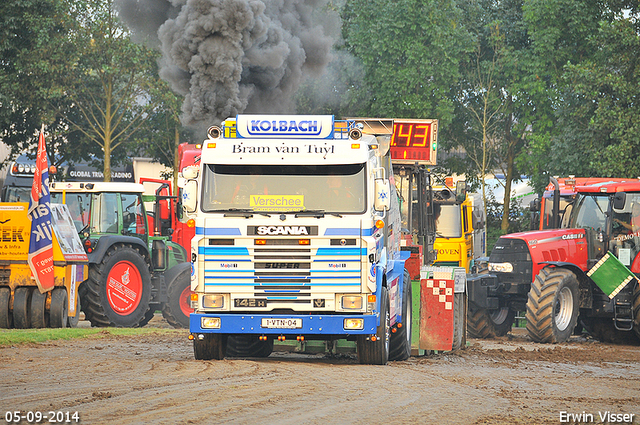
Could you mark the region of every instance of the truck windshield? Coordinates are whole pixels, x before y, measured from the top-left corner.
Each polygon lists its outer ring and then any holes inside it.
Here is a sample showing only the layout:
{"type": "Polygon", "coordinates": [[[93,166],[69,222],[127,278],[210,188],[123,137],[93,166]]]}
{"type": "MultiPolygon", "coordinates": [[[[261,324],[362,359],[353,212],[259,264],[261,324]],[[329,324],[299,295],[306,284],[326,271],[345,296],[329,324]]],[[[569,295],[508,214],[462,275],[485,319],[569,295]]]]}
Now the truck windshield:
{"type": "MultiPolygon", "coordinates": [[[[68,207],[71,217],[78,232],[86,227],[89,223],[89,218],[91,203],[91,193],[76,193],[68,192],[65,197],[65,202],[68,207]]],[[[61,204],[63,203],[63,193],[59,192],[51,192],[51,202],[61,204]]]]}
{"type": "Polygon", "coordinates": [[[366,210],[365,183],[365,164],[319,165],[218,165],[210,164],[204,167],[203,176],[201,205],[204,212],[240,210],[250,212],[297,212],[309,210],[330,213],[362,213],[366,210]]]}
{"type": "Polygon", "coordinates": [[[2,197],[2,202],[29,202],[30,196],[31,187],[11,186],[5,186],[4,193],[2,197]]]}
{"type": "Polygon", "coordinates": [[[436,236],[447,238],[457,238],[462,236],[460,205],[440,205],[439,212],[436,208],[436,236]]]}
{"type": "Polygon", "coordinates": [[[608,209],[609,200],[608,195],[578,195],[572,211],[569,226],[571,228],[576,228],[593,229],[599,231],[605,231],[606,219],[606,213],[608,209]]]}

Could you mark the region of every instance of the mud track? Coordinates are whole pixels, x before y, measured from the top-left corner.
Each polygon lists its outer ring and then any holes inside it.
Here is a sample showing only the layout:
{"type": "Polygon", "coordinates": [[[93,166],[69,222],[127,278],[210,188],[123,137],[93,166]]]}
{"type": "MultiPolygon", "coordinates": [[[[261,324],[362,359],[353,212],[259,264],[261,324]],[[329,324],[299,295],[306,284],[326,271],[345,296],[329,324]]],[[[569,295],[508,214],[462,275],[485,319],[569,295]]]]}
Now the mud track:
{"type": "MultiPolygon", "coordinates": [[[[567,343],[555,345],[534,344],[520,333],[493,340],[470,340],[467,348],[456,353],[430,355],[382,366],[359,365],[354,355],[310,355],[276,352],[266,359],[229,359],[221,361],[195,361],[186,331],[171,330],[162,333],[133,337],[104,335],[100,338],[80,339],[0,348],[0,404],[3,416],[7,411],[38,412],[60,411],[77,412],[83,424],[310,424],[527,424],[602,423],[598,412],[633,415],[633,423],[640,424],[640,347],[603,344],[586,338],[574,337],[567,343]],[[563,421],[570,414],[593,414],[593,421],[563,421]]],[[[148,326],[167,327],[157,316],[148,326]]]]}

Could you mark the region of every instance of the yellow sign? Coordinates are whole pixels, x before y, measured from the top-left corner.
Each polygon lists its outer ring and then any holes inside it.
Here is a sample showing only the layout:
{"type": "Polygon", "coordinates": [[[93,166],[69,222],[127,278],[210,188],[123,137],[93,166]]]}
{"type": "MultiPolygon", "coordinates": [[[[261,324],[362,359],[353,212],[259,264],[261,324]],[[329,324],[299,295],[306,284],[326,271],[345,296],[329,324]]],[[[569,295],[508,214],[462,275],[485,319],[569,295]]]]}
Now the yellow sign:
{"type": "Polygon", "coordinates": [[[295,211],[304,209],[304,195],[250,195],[250,207],[257,211],[295,211]]]}
{"type": "Polygon", "coordinates": [[[29,248],[31,223],[27,216],[28,203],[4,203],[0,205],[0,259],[5,260],[26,260],[29,248]]]}

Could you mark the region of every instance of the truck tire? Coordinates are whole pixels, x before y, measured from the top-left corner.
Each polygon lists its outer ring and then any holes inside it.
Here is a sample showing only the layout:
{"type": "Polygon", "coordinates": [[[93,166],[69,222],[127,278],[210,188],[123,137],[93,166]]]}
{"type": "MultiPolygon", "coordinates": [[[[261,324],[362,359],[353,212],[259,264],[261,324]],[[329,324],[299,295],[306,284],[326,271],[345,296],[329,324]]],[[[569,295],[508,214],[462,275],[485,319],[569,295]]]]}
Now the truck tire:
{"type": "Polygon", "coordinates": [[[76,314],[74,317],[68,316],[67,323],[67,327],[71,328],[75,328],[79,325],[81,307],[79,294],[77,294],[76,299],[76,309],[75,307],[76,314]]]}
{"type": "Polygon", "coordinates": [[[100,263],[91,266],[89,272],[89,278],[84,284],[83,297],[81,301],[87,319],[95,326],[137,327],[144,320],[148,311],[151,294],[151,281],[148,263],[138,249],[130,245],[114,245],[106,253],[100,263]]]}
{"type": "Polygon", "coordinates": [[[168,323],[175,328],[189,328],[190,313],[194,311],[190,306],[191,286],[190,268],[179,274],[169,285],[167,291],[168,302],[164,306],[162,310],[163,316],[168,323]]]}
{"type": "Polygon", "coordinates": [[[14,292],[14,300],[13,311],[14,327],[17,329],[26,329],[31,327],[29,310],[33,287],[17,287],[14,292]]]}
{"type": "Polygon", "coordinates": [[[467,321],[467,330],[470,337],[475,338],[492,338],[506,335],[512,328],[515,318],[516,312],[507,307],[503,307],[497,310],[480,309],[474,308],[470,306],[467,321]]]}
{"type": "Polygon", "coordinates": [[[10,309],[11,291],[9,287],[0,287],[0,328],[8,329],[12,327],[12,315],[10,309]]]}
{"type": "Polygon", "coordinates": [[[206,333],[208,334],[202,334],[204,339],[199,339],[197,335],[193,340],[194,356],[196,360],[221,360],[225,357],[228,335],[206,333]]]}
{"type": "Polygon", "coordinates": [[[274,341],[271,337],[264,341],[259,341],[258,336],[248,335],[230,335],[227,340],[226,353],[226,357],[258,357],[267,358],[273,351],[274,341]]]}
{"type": "Polygon", "coordinates": [[[62,328],[66,327],[68,319],[68,301],[66,288],[58,287],[59,288],[54,288],[51,294],[51,302],[49,318],[50,318],[50,326],[53,328],[62,328]]]}
{"type": "Polygon", "coordinates": [[[556,267],[544,267],[535,278],[530,289],[526,306],[527,331],[531,339],[536,342],[547,343],[558,343],[567,341],[571,336],[576,325],[579,312],[579,285],[575,274],[567,269],[556,267]]]}
{"type": "Polygon", "coordinates": [[[405,269],[403,278],[402,311],[402,326],[397,328],[396,332],[390,334],[390,343],[389,360],[396,361],[400,361],[407,360],[411,354],[411,332],[412,310],[412,295],[411,280],[409,272],[405,269]]]}
{"type": "Polygon", "coordinates": [[[155,315],[156,307],[152,305],[149,309],[145,314],[143,318],[140,322],[136,327],[143,327],[147,325],[154,317],[155,315]]]}
{"type": "Polygon", "coordinates": [[[48,315],[46,311],[46,305],[47,293],[42,294],[36,287],[32,293],[29,310],[31,327],[34,328],[46,328],[48,325],[48,315]]]}
{"type": "Polygon", "coordinates": [[[363,364],[383,365],[387,364],[389,357],[390,335],[390,322],[389,299],[388,291],[386,287],[382,287],[380,293],[380,325],[377,325],[376,340],[371,342],[370,337],[365,335],[357,337],[357,354],[359,362],[363,364]]]}

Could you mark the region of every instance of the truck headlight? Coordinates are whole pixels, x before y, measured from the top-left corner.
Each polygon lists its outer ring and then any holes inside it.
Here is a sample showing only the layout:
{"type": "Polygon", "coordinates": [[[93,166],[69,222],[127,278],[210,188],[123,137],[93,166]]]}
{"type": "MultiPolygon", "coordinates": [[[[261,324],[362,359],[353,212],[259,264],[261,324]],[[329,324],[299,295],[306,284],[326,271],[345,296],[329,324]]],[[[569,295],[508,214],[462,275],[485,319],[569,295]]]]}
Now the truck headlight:
{"type": "Polygon", "coordinates": [[[347,318],[349,319],[344,319],[344,325],[343,323],[344,330],[362,330],[364,327],[364,319],[358,318],[347,318]]]}
{"type": "Polygon", "coordinates": [[[506,262],[504,263],[489,263],[488,266],[488,271],[500,272],[505,273],[512,273],[514,268],[513,269],[513,264],[506,262]]]}
{"type": "Polygon", "coordinates": [[[224,308],[224,294],[207,294],[202,297],[203,308],[224,308]]]}
{"type": "Polygon", "coordinates": [[[204,329],[220,329],[221,325],[221,319],[218,317],[202,317],[201,320],[201,327],[204,329]]]}
{"type": "Polygon", "coordinates": [[[358,295],[344,295],[341,299],[341,304],[343,309],[361,310],[363,304],[362,300],[362,296],[358,295]]]}

